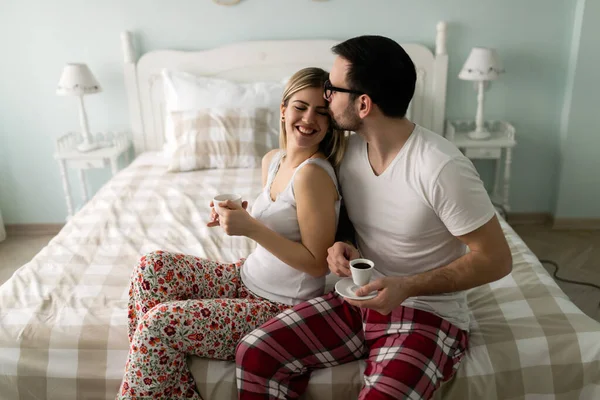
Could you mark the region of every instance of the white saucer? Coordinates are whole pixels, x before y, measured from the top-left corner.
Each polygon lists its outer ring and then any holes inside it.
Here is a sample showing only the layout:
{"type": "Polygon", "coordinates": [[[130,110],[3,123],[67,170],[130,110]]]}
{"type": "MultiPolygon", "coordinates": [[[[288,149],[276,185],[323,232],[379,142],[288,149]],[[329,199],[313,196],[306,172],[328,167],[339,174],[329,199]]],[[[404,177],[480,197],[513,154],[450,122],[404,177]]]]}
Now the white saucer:
{"type": "Polygon", "coordinates": [[[366,300],[371,299],[377,296],[377,291],[374,291],[369,294],[365,296],[358,296],[354,293],[359,287],[353,283],[352,278],[348,277],[340,280],[335,284],[335,291],[343,297],[355,300],[366,300]]]}

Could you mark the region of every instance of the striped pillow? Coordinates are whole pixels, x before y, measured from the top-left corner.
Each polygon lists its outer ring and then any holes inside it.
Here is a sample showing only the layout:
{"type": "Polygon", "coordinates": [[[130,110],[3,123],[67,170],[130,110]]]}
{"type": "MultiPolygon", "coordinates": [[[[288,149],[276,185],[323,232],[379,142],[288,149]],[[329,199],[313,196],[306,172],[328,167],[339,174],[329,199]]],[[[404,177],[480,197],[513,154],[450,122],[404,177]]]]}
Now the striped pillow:
{"type": "Polygon", "coordinates": [[[212,108],[199,110],[170,112],[174,125],[174,133],[175,139],[173,151],[167,171],[176,172],[204,169],[243,168],[257,168],[261,166],[261,159],[269,151],[278,146],[278,132],[274,131],[273,118],[277,117],[269,108],[241,109],[212,108]]]}

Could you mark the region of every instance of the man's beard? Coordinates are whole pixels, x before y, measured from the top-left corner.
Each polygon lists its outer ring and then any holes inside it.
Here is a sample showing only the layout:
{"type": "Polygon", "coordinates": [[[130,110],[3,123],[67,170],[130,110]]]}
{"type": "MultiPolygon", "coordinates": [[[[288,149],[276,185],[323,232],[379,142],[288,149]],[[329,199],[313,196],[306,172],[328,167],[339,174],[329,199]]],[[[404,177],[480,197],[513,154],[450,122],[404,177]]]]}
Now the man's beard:
{"type": "Polygon", "coordinates": [[[340,118],[336,120],[332,115],[331,121],[333,128],[337,130],[348,131],[352,131],[356,132],[360,130],[363,124],[362,120],[357,114],[354,108],[350,107],[347,107],[342,114],[340,118]]]}

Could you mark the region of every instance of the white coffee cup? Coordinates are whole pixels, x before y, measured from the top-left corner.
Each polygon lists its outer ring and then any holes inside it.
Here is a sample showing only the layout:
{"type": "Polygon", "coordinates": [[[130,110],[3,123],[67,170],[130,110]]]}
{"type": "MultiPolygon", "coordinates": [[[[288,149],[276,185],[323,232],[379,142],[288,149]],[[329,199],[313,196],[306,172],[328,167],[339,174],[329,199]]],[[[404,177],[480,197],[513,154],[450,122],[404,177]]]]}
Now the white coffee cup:
{"type": "Polygon", "coordinates": [[[214,197],[213,200],[213,206],[216,212],[220,215],[220,208],[218,204],[227,200],[231,201],[236,204],[240,207],[242,207],[242,197],[239,195],[227,193],[223,194],[220,194],[214,197]]]}
{"type": "Polygon", "coordinates": [[[371,278],[374,267],[374,262],[370,260],[362,258],[358,258],[350,261],[350,269],[352,277],[354,284],[360,287],[365,285],[369,283],[371,278]],[[369,266],[366,268],[358,268],[355,266],[359,264],[365,264],[369,266]]]}

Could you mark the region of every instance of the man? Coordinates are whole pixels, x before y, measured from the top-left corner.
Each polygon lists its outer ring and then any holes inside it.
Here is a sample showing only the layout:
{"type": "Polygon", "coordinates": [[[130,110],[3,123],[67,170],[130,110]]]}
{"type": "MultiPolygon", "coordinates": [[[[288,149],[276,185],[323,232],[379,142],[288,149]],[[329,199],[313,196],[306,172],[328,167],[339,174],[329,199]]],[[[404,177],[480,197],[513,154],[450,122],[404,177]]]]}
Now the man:
{"type": "Polygon", "coordinates": [[[336,58],[324,91],[335,126],[357,133],[350,137],[346,154],[339,171],[339,180],[349,219],[354,226],[358,249],[346,242],[337,242],[327,251],[330,271],[341,277],[350,276],[349,261],[360,256],[372,260],[376,270],[374,279],[355,293],[360,297],[377,290],[377,296],[368,300],[348,300],[334,292],[301,304],[283,313],[243,339],[236,352],[239,399],[298,398],[307,387],[310,371],[359,359],[366,359],[365,382],[358,399],[431,398],[435,390],[454,374],[467,348],[469,321],[464,290],[496,280],[510,273],[512,266],[511,254],[489,198],[471,162],[450,143],[439,135],[414,124],[405,117],[415,86],[416,74],[414,65],[403,48],[391,39],[378,36],[361,36],[333,47],[336,58]]]}

